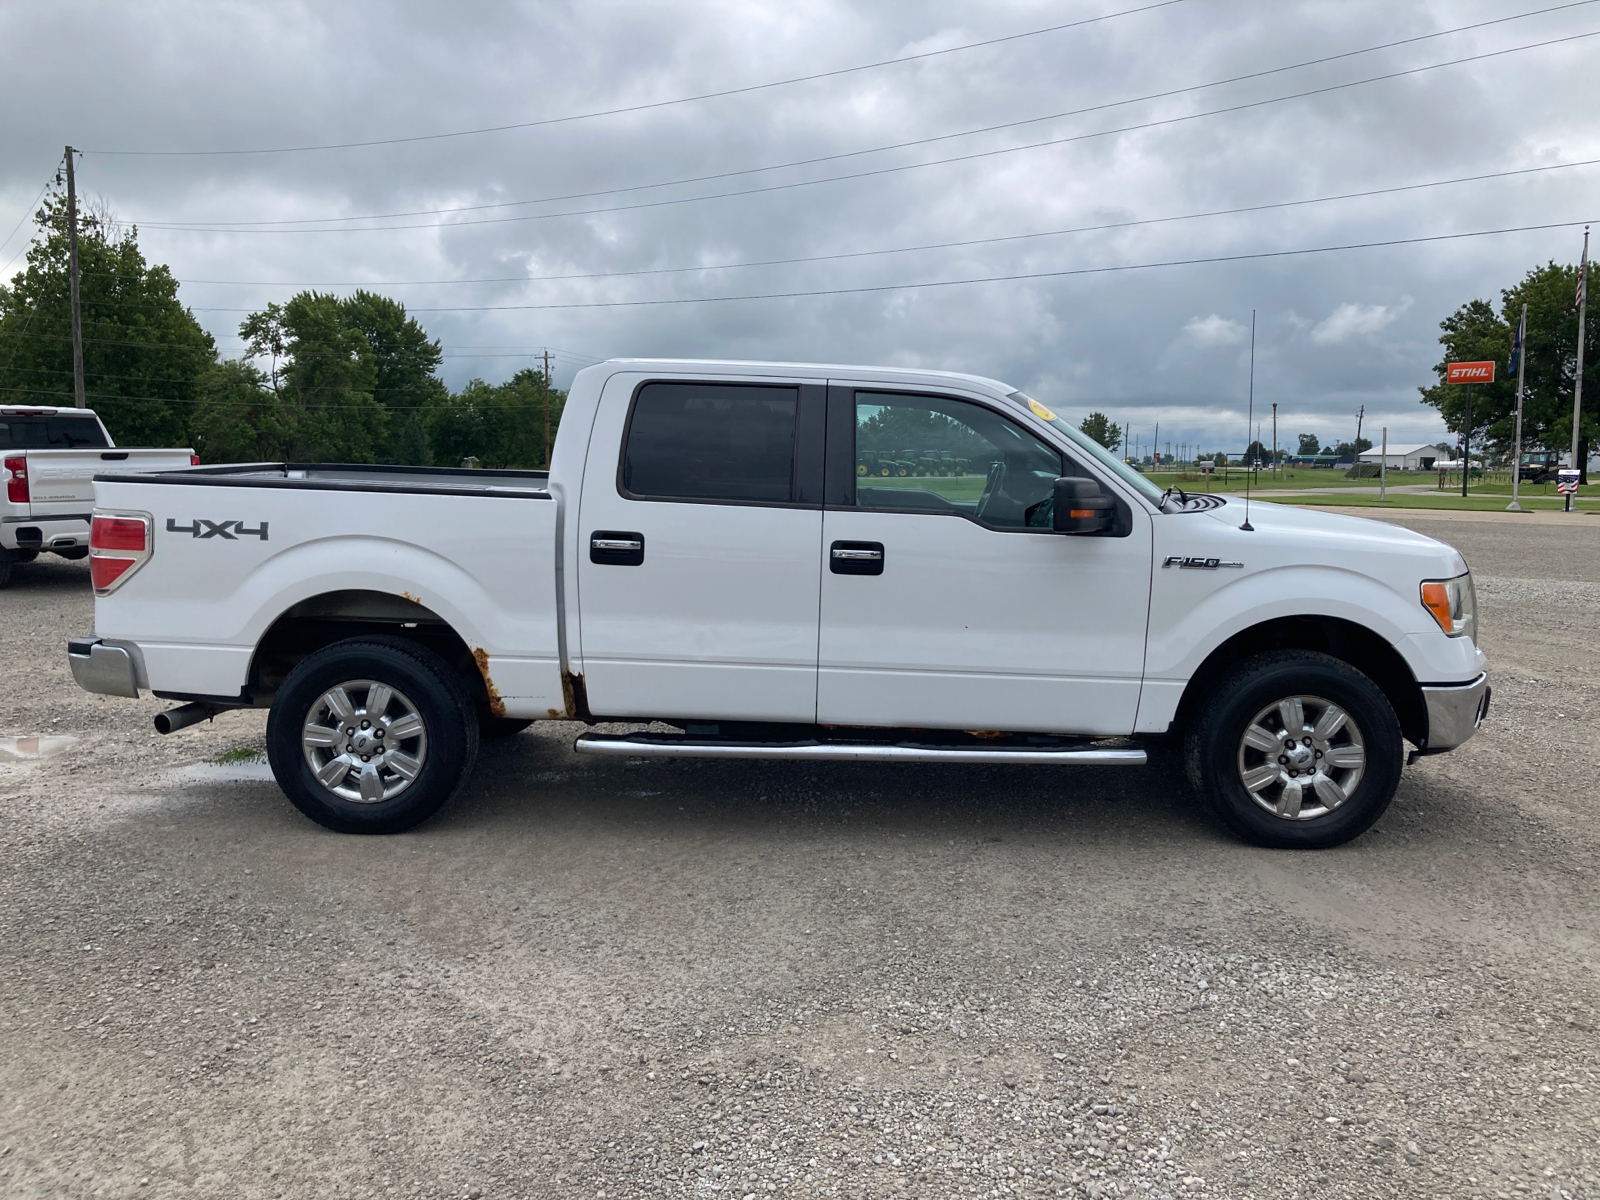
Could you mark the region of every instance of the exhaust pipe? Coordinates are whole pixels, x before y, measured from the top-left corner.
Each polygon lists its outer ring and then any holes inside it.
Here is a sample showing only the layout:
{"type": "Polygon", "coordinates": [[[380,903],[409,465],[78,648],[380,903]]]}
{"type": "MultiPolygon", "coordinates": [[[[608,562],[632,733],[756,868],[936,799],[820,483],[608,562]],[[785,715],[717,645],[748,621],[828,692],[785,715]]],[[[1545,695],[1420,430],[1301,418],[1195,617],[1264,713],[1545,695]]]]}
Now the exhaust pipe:
{"type": "Polygon", "coordinates": [[[192,702],[158,714],[154,717],[154,727],[158,733],[165,735],[212,718],[226,708],[221,706],[200,702],[192,702]]]}

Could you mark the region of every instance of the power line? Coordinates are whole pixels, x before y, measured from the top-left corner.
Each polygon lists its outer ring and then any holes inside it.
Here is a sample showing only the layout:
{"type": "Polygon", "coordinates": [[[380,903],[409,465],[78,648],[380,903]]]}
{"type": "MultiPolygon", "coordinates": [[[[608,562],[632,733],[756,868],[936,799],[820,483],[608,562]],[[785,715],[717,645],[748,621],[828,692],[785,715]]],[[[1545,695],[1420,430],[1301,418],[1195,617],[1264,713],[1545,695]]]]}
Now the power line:
{"type": "Polygon", "coordinates": [[[1034,30],[931,51],[800,76],[670,99],[530,121],[464,130],[345,143],[234,150],[93,150],[85,152],[108,155],[173,157],[261,155],[362,148],[433,141],[565,124],[598,118],[647,111],[739,95],[917,61],[1059,32],[1180,4],[1187,0],[1159,0],[1150,4],[1034,30]]]}
{"type": "MultiPolygon", "coordinates": [[[[317,288],[358,288],[458,285],[571,281],[694,273],[707,271],[818,263],[925,251],[963,248],[1091,232],[1098,232],[1192,220],[1245,214],[1401,193],[1466,183],[1524,176],[1600,164],[1596,158],[1343,193],[1196,212],[957,241],[744,262],[542,276],[518,276],[463,279],[364,281],[337,283],[320,282],[178,279],[180,283],[194,285],[317,288]]],[[[220,312],[245,312],[254,310],[239,308],[197,307],[193,311],[220,312]]]]}
{"type": "MultiPolygon", "coordinates": [[[[4,248],[28,219],[36,210],[36,206],[40,203],[54,180],[53,176],[46,181],[34,201],[30,203],[17,223],[6,237],[0,241],[0,251],[4,248]]],[[[4,277],[16,259],[26,252],[26,245],[7,261],[4,267],[0,267],[0,277],[4,277]]]]}
{"type": "Polygon", "coordinates": [[[1590,223],[1594,219],[1546,223],[1523,226],[1285,250],[1255,252],[1050,271],[1004,274],[956,279],[771,293],[647,300],[604,301],[502,306],[468,306],[444,308],[415,308],[415,312],[485,312],[640,307],[801,298],[961,286],[983,283],[1031,280],[1112,273],[1148,269],[1266,259],[1446,241],[1514,233],[1570,228],[1590,223]]]}
{"type": "Polygon", "coordinates": [[[300,228],[242,229],[183,223],[143,223],[140,228],[164,231],[260,235],[393,232],[420,229],[444,229],[609,214],[696,203],[707,200],[733,198],[874,177],[1074,143],[1099,138],[1181,124],[1213,116],[1240,112],[1470,63],[1595,37],[1600,29],[1388,73],[1265,99],[1109,129],[907,164],[725,192],[590,209],[478,219],[452,222],[343,228],[304,229],[300,228]]]}
{"type": "Polygon", "coordinates": [[[1564,4],[1424,34],[1349,51],[1198,84],[1025,119],[846,152],[672,180],[506,202],[355,216],[243,221],[150,222],[127,219],[120,224],[159,228],[203,225],[221,228],[283,227],[480,212],[583,199],[726,179],[741,175],[795,168],[921,146],[1097,112],[1144,102],[1168,98],[1293,71],[1407,45],[1596,3],[1600,0],[1574,0],[1564,4]]]}
{"type": "MultiPolygon", "coordinates": [[[[954,279],[782,292],[643,300],[576,302],[546,304],[414,309],[418,312],[489,312],[627,308],[804,298],[952,287],[986,283],[1024,281],[1117,273],[1141,270],[1271,259],[1449,241],[1509,234],[1571,228],[1595,222],[1593,218],[1492,229],[1281,250],[1252,252],[1058,270],[1000,274],[954,279]]],[[[148,343],[104,341],[100,344],[172,348],[170,343],[148,343]]],[[[85,339],[86,345],[97,339],[85,339]]],[[[528,357],[524,354],[503,356],[528,357]]]]}

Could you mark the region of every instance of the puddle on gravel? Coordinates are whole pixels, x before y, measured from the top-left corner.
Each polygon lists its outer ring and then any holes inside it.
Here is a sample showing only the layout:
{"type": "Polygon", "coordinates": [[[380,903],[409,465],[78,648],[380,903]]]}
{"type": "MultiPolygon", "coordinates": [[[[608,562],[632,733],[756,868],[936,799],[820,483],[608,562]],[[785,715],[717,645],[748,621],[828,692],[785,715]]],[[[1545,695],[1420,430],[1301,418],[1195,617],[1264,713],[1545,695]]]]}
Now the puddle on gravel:
{"type": "Polygon", "coordinates": [[[13,762],[29,762],[56,756],[70,749],[77,741],[76,737],[68,735],[29,735],[31,736],[0,737],[0,761],[13,762]]]}

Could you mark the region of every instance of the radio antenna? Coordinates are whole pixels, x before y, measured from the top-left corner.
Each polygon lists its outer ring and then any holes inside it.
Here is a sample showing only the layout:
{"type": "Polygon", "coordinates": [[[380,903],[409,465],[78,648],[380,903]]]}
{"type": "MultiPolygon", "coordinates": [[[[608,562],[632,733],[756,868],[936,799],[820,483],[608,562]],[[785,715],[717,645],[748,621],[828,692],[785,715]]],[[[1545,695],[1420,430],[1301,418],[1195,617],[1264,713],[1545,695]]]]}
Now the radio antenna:
{"type": "MultiPolygon", "coordinates": [[[[1255,344],[1256,310],[1252,309],[1247,420],[1247,456],[1251,455],[1251,448],[1248,443],[1253,422],[1253,384],[1255,344]]],[[[1254,531],[1249,519],[1252,470],[1247,462],[1246,481],[1246,504],[1244,520],[1239,528],[1244,531],[1254,531]]]]}

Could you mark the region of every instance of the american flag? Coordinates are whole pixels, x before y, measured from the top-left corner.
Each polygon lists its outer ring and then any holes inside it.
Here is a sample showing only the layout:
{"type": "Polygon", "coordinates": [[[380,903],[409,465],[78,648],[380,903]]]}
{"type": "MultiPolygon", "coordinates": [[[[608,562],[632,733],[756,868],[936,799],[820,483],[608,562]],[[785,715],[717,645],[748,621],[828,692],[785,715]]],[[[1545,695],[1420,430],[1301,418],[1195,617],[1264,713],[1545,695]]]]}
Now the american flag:
{"type": "Polygon", "coordinates": [[[1575,299],[1575,306],[1582,307],[1585,301],[1587,266],[1588,231],[1586,228],[1584,247],[1578,275],[1575,299]]]}

